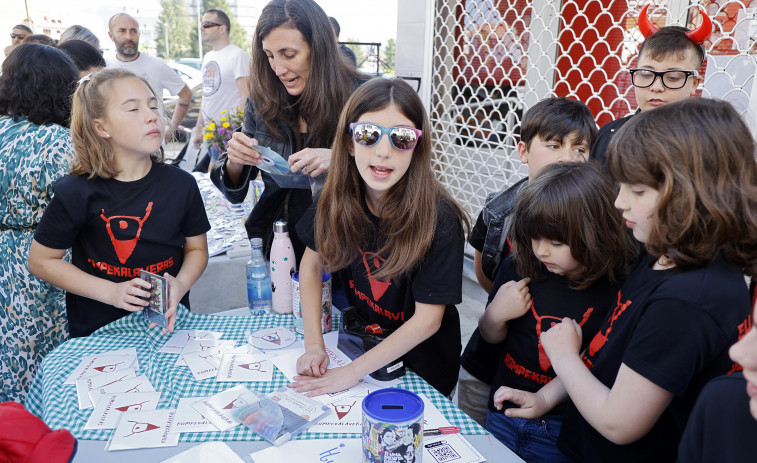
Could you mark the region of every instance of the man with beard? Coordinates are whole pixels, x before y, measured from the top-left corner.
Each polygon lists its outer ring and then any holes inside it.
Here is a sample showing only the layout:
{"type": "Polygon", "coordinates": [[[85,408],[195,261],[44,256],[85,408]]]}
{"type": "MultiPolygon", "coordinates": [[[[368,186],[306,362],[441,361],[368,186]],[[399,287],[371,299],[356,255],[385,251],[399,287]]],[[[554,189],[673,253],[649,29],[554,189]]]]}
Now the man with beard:
{"type": "Polygon", "coordinates": [[[158,97],[162,110],[162,96],[164,88],[174,95],[178,95],[178,102],[171,121],[171,125],[166,132],[166,141],[170,140],[187,111],[192,97],[192,92],[182,79],[161,59],[140,53],[138,49],[140,31],[138,23],[131,15],[120,13],[110,18],[109,25],[109,36],[116,46],[116,56],[106,57],[107,68],[124,68],[146,79],[158,97]]]}

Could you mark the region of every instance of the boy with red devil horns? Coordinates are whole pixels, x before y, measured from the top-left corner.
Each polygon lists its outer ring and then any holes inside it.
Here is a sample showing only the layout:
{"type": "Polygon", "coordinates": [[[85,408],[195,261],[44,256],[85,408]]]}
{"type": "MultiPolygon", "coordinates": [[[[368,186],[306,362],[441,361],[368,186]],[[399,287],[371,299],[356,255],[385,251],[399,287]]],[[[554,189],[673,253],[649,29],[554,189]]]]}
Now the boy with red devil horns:
{"type": "MultiPolygon", "coordinates": [[[[649,3],[642,8],[638,20],[638,27],[645,39],[640,48],[636,68],[629,69],[638,106],[638,111],[647,111],[663,105],[683,100],[693,96],[702,79],[698,72],[702,65],[705,57],[704,41],[712,34],[712,22],[706,13],[702,12],[702,23],[692,31],[680,26],[669,26],[658,28],[651,22],[648,16],[649,3]]],[[[612,137],[634,114],[605,124],[600,130],[591,151],[590,159],[596,159],[605,170],[606,151],[612,137]]]]}

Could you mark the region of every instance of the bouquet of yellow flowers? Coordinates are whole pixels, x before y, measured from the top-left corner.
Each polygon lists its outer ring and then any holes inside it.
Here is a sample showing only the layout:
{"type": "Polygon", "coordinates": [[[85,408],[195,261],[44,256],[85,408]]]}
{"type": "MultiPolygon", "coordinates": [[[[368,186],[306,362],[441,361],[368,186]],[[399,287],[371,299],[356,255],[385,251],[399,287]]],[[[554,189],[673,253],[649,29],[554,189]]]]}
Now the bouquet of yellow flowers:
{"type": "Polygon", "coordinates": [[[215,153],[216,160],[220,153],[227,151],[228,143],[236,129],[242,125],[244,120],[244,111],[238,107],[234,107],[229,113],[225,109],[221,113],[220,120],[211,120],[203,129],[203,139],[209,150],[212,158],[215,153]]]}

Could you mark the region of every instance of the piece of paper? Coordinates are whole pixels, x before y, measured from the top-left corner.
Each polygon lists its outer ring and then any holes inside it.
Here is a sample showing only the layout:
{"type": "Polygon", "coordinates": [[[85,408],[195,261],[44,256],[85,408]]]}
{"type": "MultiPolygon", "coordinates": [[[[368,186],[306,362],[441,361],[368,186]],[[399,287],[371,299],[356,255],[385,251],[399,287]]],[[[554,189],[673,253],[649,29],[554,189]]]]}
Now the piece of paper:
{"type": "Polygon", "coordinates": [[[220,364],[220,360],[213,352],[195,352],[184,356],[184,361],[189,368],[196,381],[200,381],[217,376],[218,366],[220,364]]]}
{"type": "MultiPolygon", "coordinates": [[[[294,381],[294,378],[297,374],[296,366],[297,360],[306,352],[301,341],[293,345],[293,347],[285,350],[277,351],[275,356],[269,356],[274,365],[280,370],[289,381],[294,381]]],[[[330,361],[328,369],[345,366],[352,361],[336,347],[338,340],[338,332],[329,332],[323,336],[325,345],[325,349],[330,361]]],[[[376,389],[393,387],[400,383],[399,379],[388,381],[379,381],[374,379],[369,376],[365,376],[362,381],[374,385],[376,389]]],[[[315,398],[323,403],[328,403],[334,397],[322,395],[315,398]]],[[[360,391],[350,388],[342,395],[354,395],[360,391]]]]}
{"type": "Polygon", "coordinates": [[[221,431],[230,429],[240,424],[238,420],[233,417],[233,412],[238,408],[260,400],[260,396],[241,385],[234,387],[201,401],[192,404],[192,407],[213,424],[221,431]]]}
{"type": "Polygon", "coordinates": [[[272,381],[274,367],[270,360],[263,354],[251,354],[225,353],[222,358],[221,363],[216,378],[216,382],[268,382],[272,381]]]}
{"type": "Polygon", "coordinates": [[[156,392],[146,375],[141,375],[136,377],[112,383],[102,387],[93,389],[88,392],[91,401],[93,405],[97,405],[102,396],[123,393],[156,392]]]}
{"type": "Polygon", "coordinates": [[[180,398],[178,404],[176,414],[171,432],[181,433],[200,432],[214,432],[219,430],[213,424],[192,407],[192,404],[206,400],[208,397],[195,397],[191,398],[180,398]]]}
{"type": "Polygon", "coordinates": [[[176,362],[176,366],[183,366],[187,364],[184,361],[184,356],[194,353],[204,353],[203,358],[209,358],[208,354],[219,357],[214,364],[219,367],[222,353],[235,349],[236,342],[232,340],[191,340],[186,343],[176,362]]]}
{"type": "Polygon", "coordinates": [[[94,404],[90,398],[89,393],[92,389],[102,388],[137,376],[135,371],[131,368],[127,369],[119,370],[93,377],[83,379],[76,381],[78,403],[80,409],[92,408],[94,404]]]}
{"type": "Polygon", "coordinates": [[[423,443],[423,457],[422,461],[425,463],[444,463],[448,462],[461,463],[476,463],[485,462],[486,460],[473,446],[471,443],[460,434],[449,434],[424,438],[423,443]]]}
{"type": "MultiPolygon", "coordinates": [[[[245,463],[228,445],[223,442],[205,442],[168,459],[164,460],[159,463],[245,463]]],[[[176,420],[172,429],[175,429],[176,420]]]]}
{"type": "Polygon", "coordinates": [[[189,340],[203,340],[220,339],[224,333],[204,330],[176,330],[172,336],[158,351],[160,353],[180,354],[189,340]]]}
{"type": "Polygon", "coordinates": [[[123,413],[131,411],[151,410],[155,410],[158,406],[161,394],[160,392],[144,392],[146,393],[116,394],[108,395],[104,396],[98,401],[87,422],[84,429],[111,429],[116,427],[123,413]]]}
{"type": "Polygon", "coordinates": [[[290,441],[278,447],[273,446],[257,452],[251,453],[250,456],[255,463],[280,463],[285,462],[310,463],[321,463],[325,462],[336,463],[353,463],[362,461],[362,439],[332,439],[298,440],[290,441]]]}
{"type": "Polygon", "coordinates": [[[139,369],[137,358],[136,349],[131,348],[135,352],[121,355],[114,355],[109,353],[85,356],[80,363],[68,377],[64,384],[75,385],[76,381],[83,379],[108,373],[119,370],[124,370],[130,368],[137,370],[139,369]]]}
{"type": "Polygon", "coordinates": [[[174,420],[175,410],[153,410],[145,411],[128,412],[124,413],[108,444],[107,451],[176,446],[179,440],[179,434],[170,432],[174,420]]]}

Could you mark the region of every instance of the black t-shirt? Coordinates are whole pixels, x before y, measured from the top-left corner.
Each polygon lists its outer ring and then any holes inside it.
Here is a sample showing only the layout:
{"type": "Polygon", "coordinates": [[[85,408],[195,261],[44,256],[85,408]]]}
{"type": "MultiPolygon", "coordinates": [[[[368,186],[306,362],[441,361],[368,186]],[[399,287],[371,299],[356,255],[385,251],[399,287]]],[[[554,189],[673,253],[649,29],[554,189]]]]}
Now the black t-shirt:
{"type": "Polygon", "coordinates": [[[675,396],[646,437],[627,445],[617,445],[604,438],[585,421],[573,404],[569,403],[557,447],[576,461],[617,462],[674,461],[682,433],[697,396],[708,380],[732,370],[734,366],[728,355],[728,348],[738,339],[739,331],[750,315],[750,300],[742,271],[721,256],[707,267],[685,271],[675,269],[653,270],[655,259],[646,253],[642,253],[620,291],[618,300],[587,349],[584,360],[596,377],[607,387],[612,387],[622,363],[675,396]]]}
{"type": "MultiPolygon", "coordinates": [[[[185,238],[206,233],[210,226],[196,181],[191,175],[174,166],[154,163],[149,173],[141,179],[132,182],[67,175],[55,183],[53,198],[46,210],[34,235],[36,242],[53,249],[72,249],[72,264],[89,274],[115,282],[123,282],[138,277],[140,268],[161,275],[166,272],[176,277],[182,265],[185,238]]],[[[78,295],[66,293],[66,307],[71,337],[87,336],[99,328],[131,312],[78,295]]],[[[188,305],[188,293],[181,302],[188,305]]]]}
{"type": "MultiPolygon", "coordinates": [[[[551,363],[540,343],[539,335],[567,316],[581,324],[583,333],[581,350],[585,348],[604,320],[609,308],[618,296],[619,285],[610,283],[605,277],[596,281],[589,287],[581,290],[573,289],[568,279],[545,270],[543,280],[530,282],[528,286],[532,299],[531,310],[523,316],[509,322],[507,336],[502,343],[502,352],[490,394],[488,406],[491,411],[497,412],[493,402],[493,395],[500,386],[506,386],[531,392],[535,392],[555,377],[551,363]]],[[[489,297],[490,304],[499,288],[509,281],[517,281],[522,278],[517,272],[515,260],[510,256],[501,266],[489,297]]],[[[513,407],[518,408],[516,404],[506,403],[502,410],[513,407]]]]}
{"type": "Polygon", "coordinates": [[[590,159],[598,163],[603,171],[607,173],[606,160],[607,155],[606,152],[612,139],[619,129],[637,113],[610,122],[602,126],[598,133],[595,141],[592,145],[590,155],[590,159]]]}
{"type": "Polygon", "coordinates": [[[718,463],[722,462],[735,463],[752,463],[757,461],[757,451],[754,440],[757,436],[757,421],[750,413],[749,397],[746,391],[746,381],[742,373],[718,377],[709,382],[702,391],[691,414],[678,450],[678,463],[718,463]]]}
{"type": "MultiPolygon", "coordinates": [[[[381,266],[383,258],[375,252],[380,249],[381,237],[372,236],[370,249],[362,250],[362,255],[347,267],[337,272],[350,305],[355,307],[368,324],[377,323],[383,328],[393,330],[398,328],[414,314],[416,302],[446,305],[440,329],[434,334],[404,355],[404,363],[444,395],[449,395],[457,383],[461,342],[459,314],[454,304],[462,302],[462,275],[464,236],[461,225],[448,204],[441,202],[433,241],[423,260],[408,273],[385,283],[374,279],[369,274],[381,266]]],[[[297,232],[307,247],[316,250],[313,227],[316,203],[310,209],[297,226],[297,232]]],[[[366,206],[365,210],[377,230],[381,219],[372,215],[366,206]]]]}

